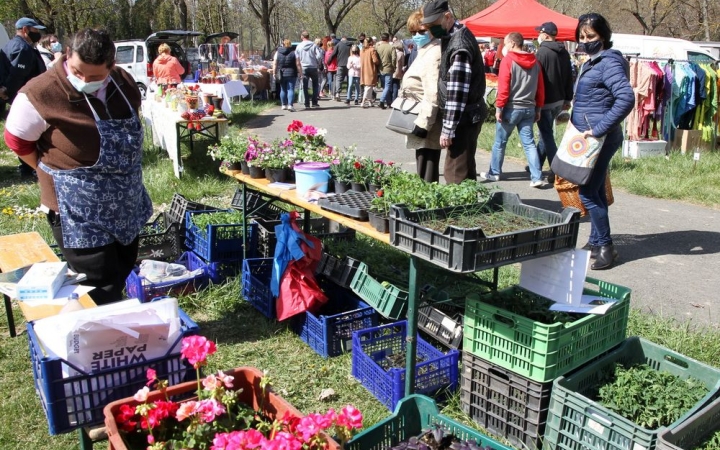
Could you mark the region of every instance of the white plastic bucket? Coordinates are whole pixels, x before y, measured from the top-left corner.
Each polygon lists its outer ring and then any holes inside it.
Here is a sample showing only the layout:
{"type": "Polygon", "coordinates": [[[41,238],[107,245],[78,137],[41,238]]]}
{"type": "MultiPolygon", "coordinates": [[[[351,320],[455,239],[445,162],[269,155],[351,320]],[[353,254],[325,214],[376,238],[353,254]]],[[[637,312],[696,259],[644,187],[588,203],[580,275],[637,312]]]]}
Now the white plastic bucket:
{"type": "Polygon", "coordinates": [[[304,196],[309,190],[313,190],[326,193],[328,189],[328,185],[330,178],[330,167],[329,163],[315,162],[305,162],[294,165],[297,195],[304,196]]]}

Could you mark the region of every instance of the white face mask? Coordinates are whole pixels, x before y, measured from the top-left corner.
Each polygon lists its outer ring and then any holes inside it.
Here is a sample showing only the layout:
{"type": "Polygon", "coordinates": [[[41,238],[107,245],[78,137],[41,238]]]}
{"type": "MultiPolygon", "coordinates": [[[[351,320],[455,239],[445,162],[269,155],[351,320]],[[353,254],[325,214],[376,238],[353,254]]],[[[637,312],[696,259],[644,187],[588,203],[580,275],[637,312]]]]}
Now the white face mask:
{"type": "Polygon", "coordinates": [[[78,92],[83,92],[87,94],[92,94],[96,92],[103,87],[107,80],[107,78],[103,80],[90,82],[86,82],[80,79],[73,74],[68,74],[67,78],[73,86],[78,92]]]}
{"type": "Polygon", "coordinates": [[[543,37],[542,36],[541,34],[537,39],[538,43],[538,44],[542,44],[544,41],[543,37]]]}

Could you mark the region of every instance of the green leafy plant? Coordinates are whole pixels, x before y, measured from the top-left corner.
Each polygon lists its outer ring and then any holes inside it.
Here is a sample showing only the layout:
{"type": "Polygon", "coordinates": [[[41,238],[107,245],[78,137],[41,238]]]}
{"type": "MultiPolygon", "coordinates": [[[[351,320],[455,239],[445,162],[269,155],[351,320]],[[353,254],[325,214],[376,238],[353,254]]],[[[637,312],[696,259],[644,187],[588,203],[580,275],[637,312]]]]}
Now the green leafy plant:
{"type": "Polygon", "coordinates": [[[367,183],[373,185],[380,187],[385,186],[389,181],[393,175],[401,171],[400,167],[391,161],[384,161],[381,159],[376,159],[369,163],[368,161],[369,167],[367,183]]]}
{"type": "Polygon", "coordinates": [[[404,204],[409,210],[433,209],[472,204],[482,203],[489,198],[489,190],[484,185],[473,180],[466,180],[459,184],[449,184],[427,183],[415,174],[402,171],[395,171],[388,176],[383,188],[385,199],[377,203],[404,204]]]}
{"type": "Polygon", "coordinates": [[[242,223],[242,211],[236,211],[228,212],[224,211],[219,211],[213,212],[195,214],[192,215],[192,221],[194,225],[198,227],[199,231],[203,236],[207,235],[208,226],[214,225],[238,224],[242,223]]]}
{"type": "Polygon", "coordinates": [[[335,151],[333,160],[331,162],[330,171],[333,178],[339,181],[348,183],[353,180],[354,163],[356,160],[356,156],[354,155],[355,147],[351,146],[338,151],[335,151]]]}
{"type": "Polygon", "coordinates": [[[367,185],[369,179],[370,179],[372,168],[372,160],[366,157],[361,158],[357,159],[353,162],[352,182],[359,183],[367,185]]]}
{"type": "Polygon", "coordinates": [[[645,364],[638,364],[626,368],[618,363],[612,377],[612,381],[599,388],[598,397],[604,406],[630,420],[640,426],[652,430],[671,425],[700,401],[709,391],[701,381],[694,378],[683,379],[666,371],[658,371],[645,364]]]}
{"type": "Polygon", "coordinates": [[[288,139],[276,139],[272,144],[262,147],[258,153],[256,165],[264,169],[282,169],[291,167],[296,162],[296,153],[292,142],[288,139]]]}
{"type": "Polygon", "coordinates": [[[257,141],[257,137],[251,137],[241,134],[235,134],[222,137],[219,144],[208,147],[208,155],[214,160],[224,161],[230,163],[235,163],[244,161],[249,147],[257,141]]]}

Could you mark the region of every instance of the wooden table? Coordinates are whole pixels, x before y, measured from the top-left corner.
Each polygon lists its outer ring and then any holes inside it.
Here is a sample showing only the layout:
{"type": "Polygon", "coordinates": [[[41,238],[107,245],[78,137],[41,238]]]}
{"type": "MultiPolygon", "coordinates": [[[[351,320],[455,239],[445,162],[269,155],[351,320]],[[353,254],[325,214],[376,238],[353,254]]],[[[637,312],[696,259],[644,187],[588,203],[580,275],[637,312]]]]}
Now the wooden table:
{"type": "MultiPolygon", "coordinates": [[[[0,272],[9,272],[39,262],[56,262],[61,261],[38,232],[28,232],[16,234],[0,236],[0,272]]],[[[63,305],[45,305],[31,306],[23,302],[18,302],[26,320],[31,321],[57,314],[63,305]]],[[[4,299],[10,336],[15,338],[16,334],[11,298],[4,294],[4,299]]],[[[80,298],[81,303],[86,308],[97,306],[87,294],[80,298]]]]}

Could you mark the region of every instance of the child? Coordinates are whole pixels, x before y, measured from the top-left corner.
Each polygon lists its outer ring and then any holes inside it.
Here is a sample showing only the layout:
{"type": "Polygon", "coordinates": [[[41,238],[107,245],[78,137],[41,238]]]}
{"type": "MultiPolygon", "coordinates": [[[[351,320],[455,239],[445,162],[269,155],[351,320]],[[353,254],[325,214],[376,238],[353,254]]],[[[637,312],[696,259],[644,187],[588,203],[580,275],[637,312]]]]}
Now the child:
{"type": "Polygon", "coordinates": [[[358,45],[353,45],[351,48],[351,53],[347,64],[349,80],[348,85],[348,90],[345,104],[349,106],[352,95],[353,87],[355,91],[355,97],[354,104],[358,106],[360,97],[360,72],[361,68],[360,51],[358,45]]]}

